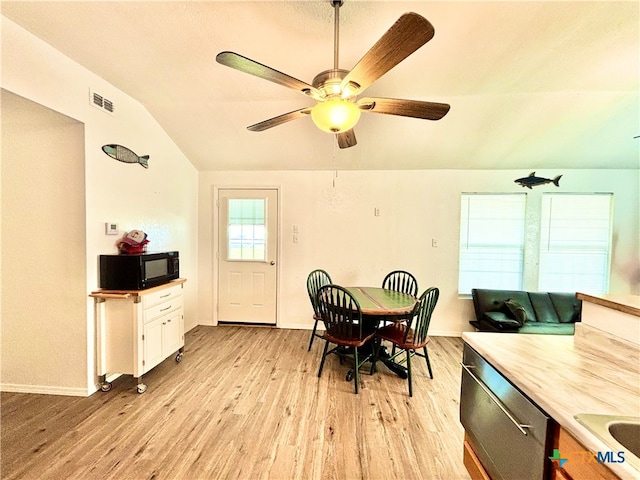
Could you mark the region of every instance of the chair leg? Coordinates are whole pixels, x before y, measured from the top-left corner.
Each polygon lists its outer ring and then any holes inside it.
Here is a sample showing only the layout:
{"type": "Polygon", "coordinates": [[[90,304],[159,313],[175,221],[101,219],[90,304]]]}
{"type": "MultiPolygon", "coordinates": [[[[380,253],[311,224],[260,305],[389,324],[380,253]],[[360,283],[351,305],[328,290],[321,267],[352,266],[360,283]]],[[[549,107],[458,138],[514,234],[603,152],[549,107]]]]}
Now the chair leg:
{"type": "Polygon", "coordinates": [[[320,377],[322,372],[325,361],[327,354],[328,347],[329,345],[329,341],[325,340],[325,344],[322,357],[321,362],[318,373],[318,377],[320,377]]]}
{"type": "Polygon", "coordinates": [[[430,378],[433,379],[432,369],[430,363],[430,361],[427,350],[427,346],[423,347],[424,356],[426,361],[427,366],[430,378]]]}
{"type": "Polygon", "coordinates": [[[315,337],[318,323],[318,319],[315,319],[314,326],[311,335],[308,348],[308,351],[310,351],[315,337]]]}
{"type": "Polygon", "coordinates": [[[355,360],[354,371],[355,393],[358,394],[359,372],[359,367],[358,348],[354,346],[354,358],[355,360]]]}
{"type": "Polygon", "coordinates": [[[411,350],[407,348],[406,352],[406,356],[407,370],[408,378],[409,396],[412,397],[412,380],[411,359],[411,350]]]}

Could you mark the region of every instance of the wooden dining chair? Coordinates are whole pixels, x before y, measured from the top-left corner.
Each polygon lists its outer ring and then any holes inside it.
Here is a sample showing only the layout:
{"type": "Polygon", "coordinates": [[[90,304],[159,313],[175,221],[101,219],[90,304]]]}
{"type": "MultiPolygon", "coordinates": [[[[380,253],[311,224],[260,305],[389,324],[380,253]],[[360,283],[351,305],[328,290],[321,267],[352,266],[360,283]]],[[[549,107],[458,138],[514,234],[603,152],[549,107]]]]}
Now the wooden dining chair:
{"type": "Polygon", "coordinates": [[[434,379],[427,349],[427,345],[429,341],[428,332],[431,317],[439,297],[439,288],[431,287],[422,294],[415,306],[411,318],[405,323],[394,323],[380,328],[376,336],[380,340],[386,340],[394,345],[389,360],[402,367],[404,362],[407,373],[409,396],[412,396],[412,380],[411,357],[415,355],[425,358],[426,363],[430,378],[434,379]],[[406,358],[399,361],[394,360],[404,352],[406,353],[406,358]],[[402,351],[395,351],[398,347],[402,351]],[[422,349],[422,354],[417,350],[422,349]]]}
{"type": "Polygon", "coordinates": [[[361,307],[356,299],[345,288],[335,285],[327,285],[320,288],[317,295],[317,303],[321,317],[325,326],[324,338],[325,344],[317,377],[321,376],[326,358],[330,354],[335,353],[340,356],[341,362],[347,348],[354,356],[354,369],[347,374],[347,380],[352,374],[354,381],[355,394],[358,394],[359,378],[359,370],[362,365],[373,358],[373,349],[361,359],[358,349],[375,337],[377,326],[372,323],[362,321],[361,307]],[[329,343],[337,345],[329,351],[329,343]]]}
{"type": "Polygon", "coordinates": [[[396,270],[387,274],[383,280],[382,284],[382,288],[396,291],[408,294],[416,297],[418,294],[418,284],[416,278],[409,272],[402,270],[396,270]]]}
{"type": "Polygon", "coordinates": [[[307,280],[307,290],[313,309],[314,315],[313,313],[314,324],[308,347],[308,351],[310,351],[315,337],[322,338],[323,336],[317,333],[318,322],[322,320],[318,311],[316,300],[318,290],[325,285],[331,284],[332,282],[330,275],[324,270],[320,269],[316,269],[309,274],[307,280]]]}

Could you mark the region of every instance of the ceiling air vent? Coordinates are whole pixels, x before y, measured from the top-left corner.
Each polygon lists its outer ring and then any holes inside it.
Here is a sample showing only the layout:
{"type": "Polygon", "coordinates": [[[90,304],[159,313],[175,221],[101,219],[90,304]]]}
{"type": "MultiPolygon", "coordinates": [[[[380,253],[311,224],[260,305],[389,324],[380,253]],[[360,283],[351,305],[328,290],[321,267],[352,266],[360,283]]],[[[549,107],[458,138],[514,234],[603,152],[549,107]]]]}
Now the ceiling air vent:
{"type": "Polygon", "coordinates": [[[94,91],[90,90],[90,101],[91,105],[104,111],[113,114],[115,109],[114,103],[110,100],[106,98],[94,91]]]}

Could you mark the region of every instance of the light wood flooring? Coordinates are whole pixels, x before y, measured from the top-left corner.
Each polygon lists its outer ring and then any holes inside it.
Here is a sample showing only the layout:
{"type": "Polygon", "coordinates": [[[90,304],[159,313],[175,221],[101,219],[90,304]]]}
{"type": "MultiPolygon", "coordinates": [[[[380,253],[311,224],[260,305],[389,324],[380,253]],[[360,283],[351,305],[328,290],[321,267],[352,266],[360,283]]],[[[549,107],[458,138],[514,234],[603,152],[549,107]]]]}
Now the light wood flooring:
{"type": "Polygon", "coordinates": [[[429,379],[423,359],[414,359],[414,397],[409,398],[406,383],[382,366],[374,376],[362,374],[360,394],[353,393],[353,382],[345,382],[348,365],[341,365],[334,354],[328,358],[321,379],[316,378],[323,342],[316,339],[311,352],[307,352],[309,331],[231,326],[197,327],[186,334],[185,355],[180,364],[170,358],[143,377],[149,388],[145,394],[136,393],[136,380],[129,376],[119,377],[109,393],[98,392],[87,398],[11,393],[1,394],[1,479],[187,479],[192,480],[207,479],[428,479],[465,480],[469,478],[462,462],[463,431],[458,416],[462,340],[458,338],[433,337],[429,349],[435,379],[429,379]]]}

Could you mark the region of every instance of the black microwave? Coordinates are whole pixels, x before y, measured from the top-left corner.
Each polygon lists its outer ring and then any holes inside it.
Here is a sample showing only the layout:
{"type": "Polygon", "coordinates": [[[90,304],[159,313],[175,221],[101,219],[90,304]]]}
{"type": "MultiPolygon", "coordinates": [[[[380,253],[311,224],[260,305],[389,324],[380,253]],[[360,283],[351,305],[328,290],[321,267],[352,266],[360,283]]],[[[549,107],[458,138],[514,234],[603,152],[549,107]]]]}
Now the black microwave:
{"type": "Polygon", "coordinates": [[[168,252],[110,255],[100,255],[99,262],[100,288],[108,290],[141,290],[161,285],[179,278],[179,254],[177,250],[168,252]]]}

